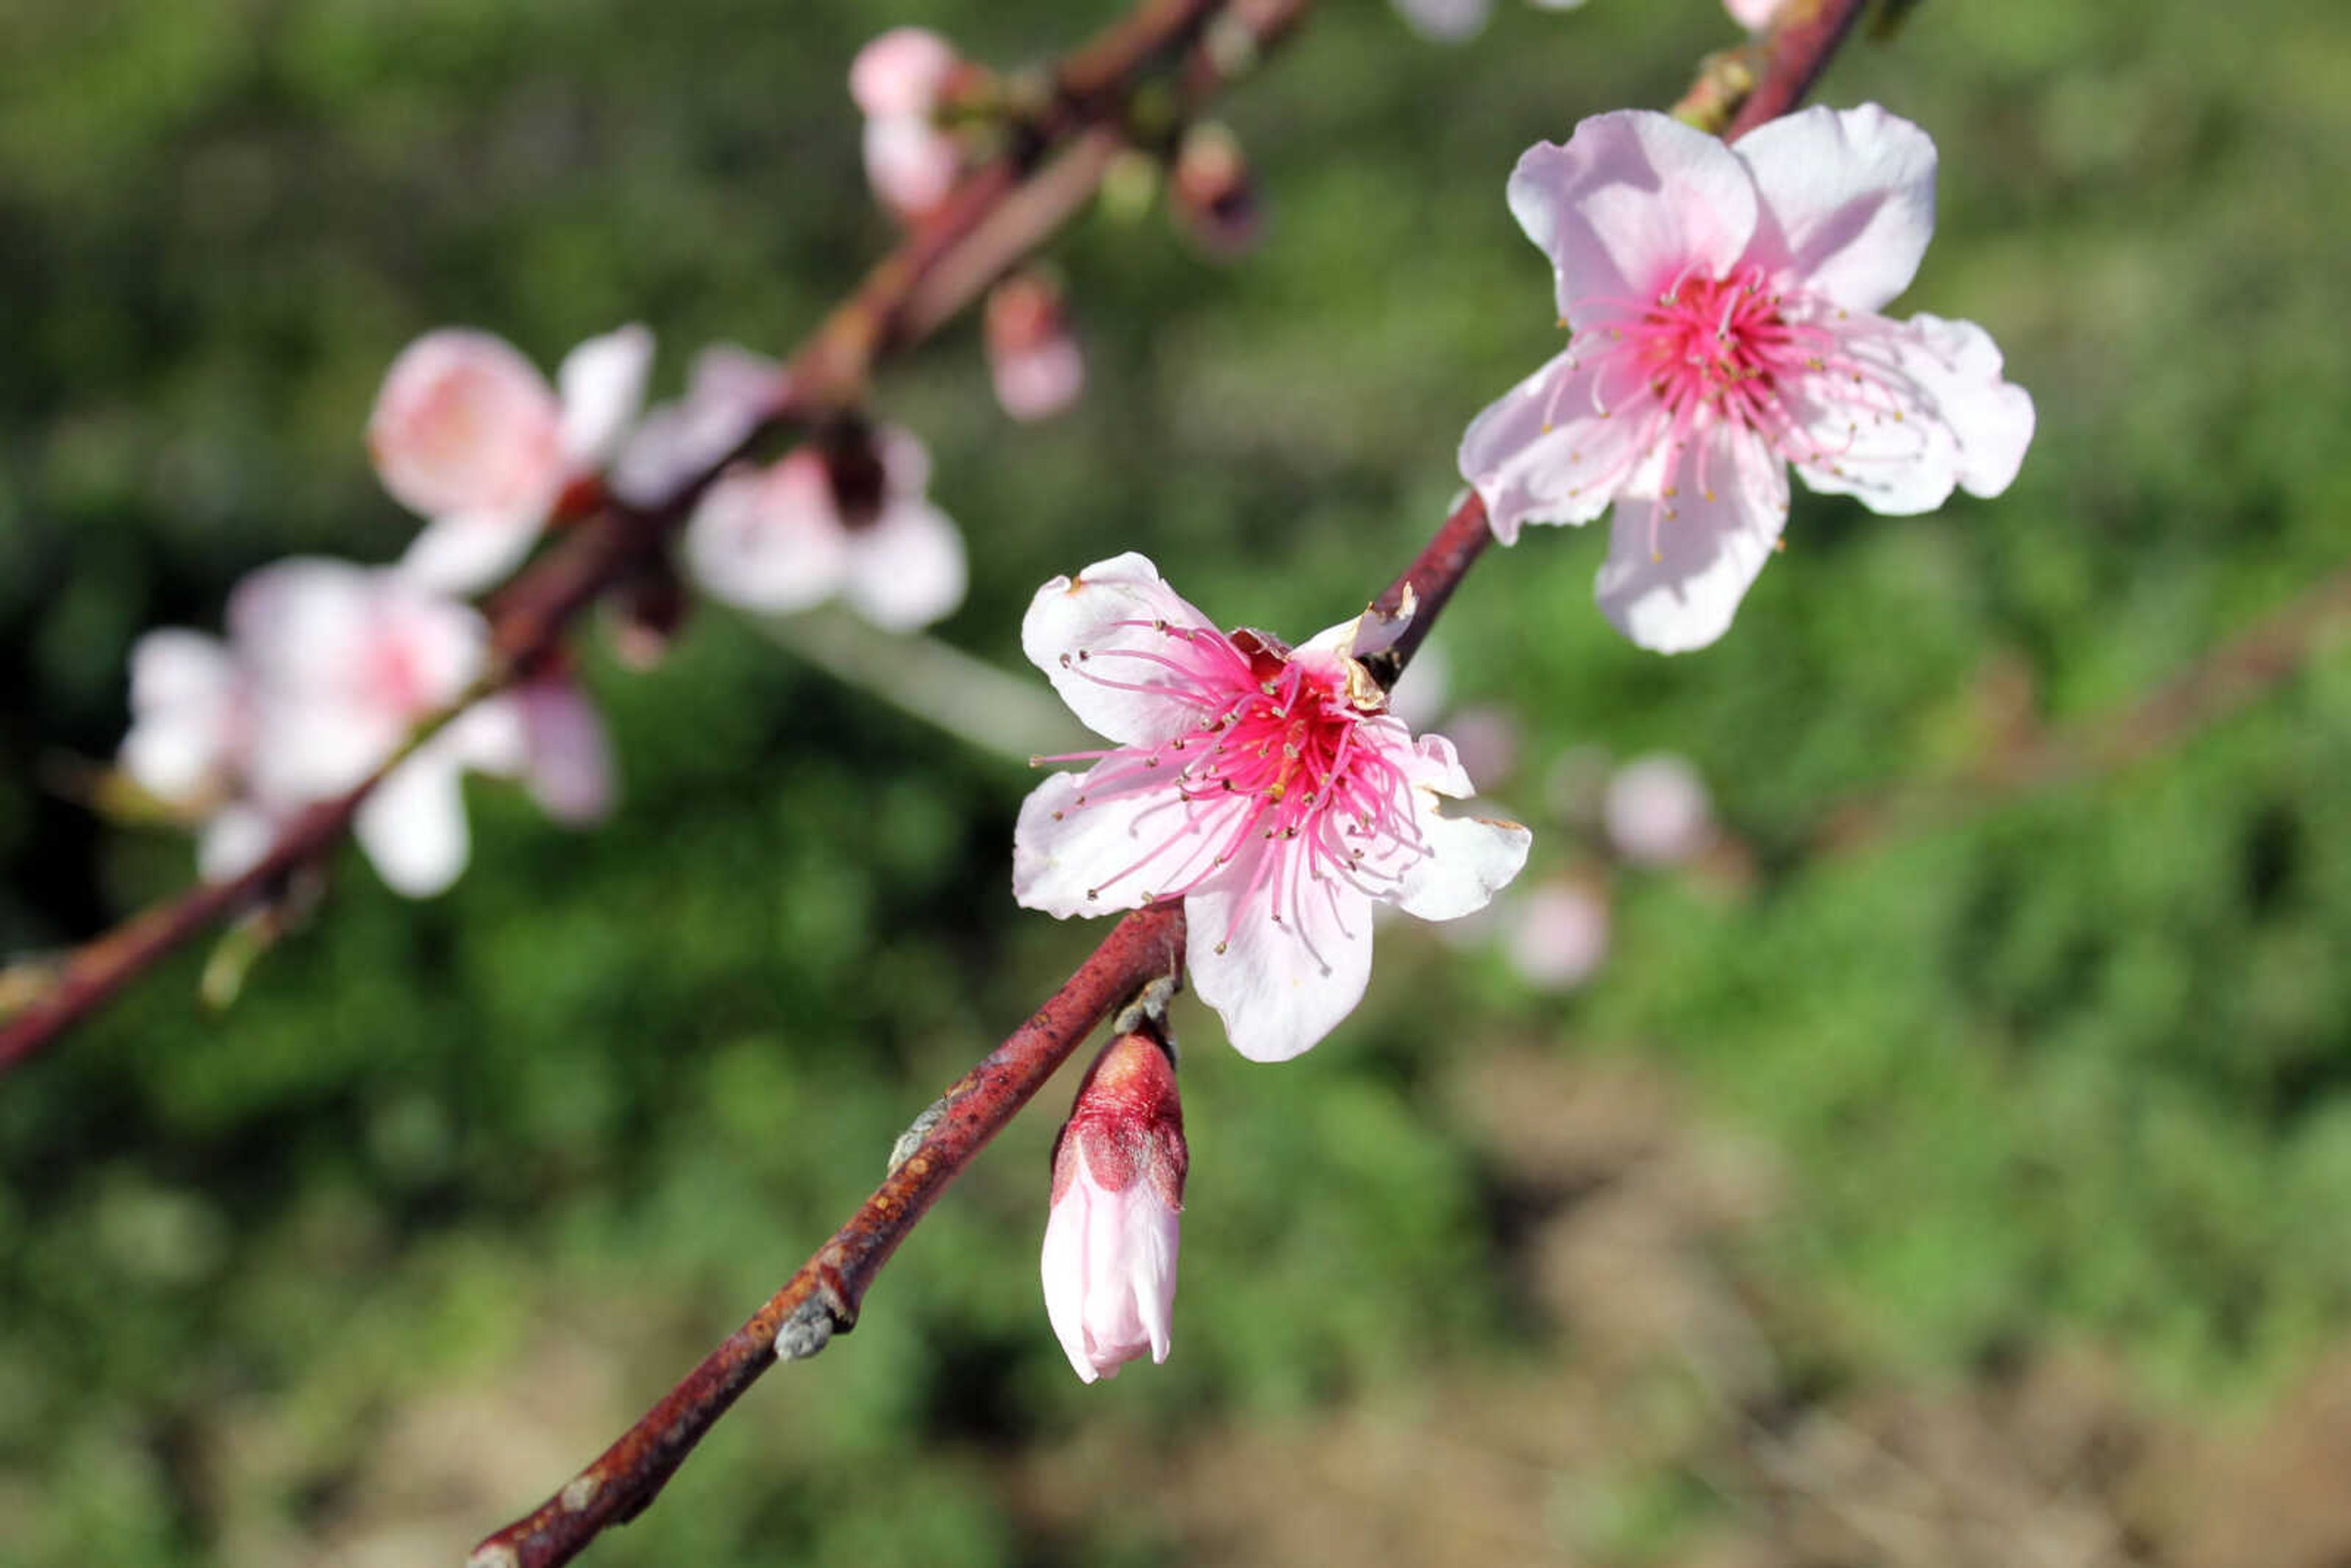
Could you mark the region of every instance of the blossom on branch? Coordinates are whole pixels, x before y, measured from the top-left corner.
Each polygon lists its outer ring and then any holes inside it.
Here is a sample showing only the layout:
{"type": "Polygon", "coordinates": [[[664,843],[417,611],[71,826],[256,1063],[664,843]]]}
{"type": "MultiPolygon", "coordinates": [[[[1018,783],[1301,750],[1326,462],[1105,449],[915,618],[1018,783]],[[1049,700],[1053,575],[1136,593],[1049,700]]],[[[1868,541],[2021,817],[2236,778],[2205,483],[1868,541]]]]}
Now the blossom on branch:
{"type": "Polygon", "coordinates": [[[367,429],[368,448],[385,487],[402,505],[428,519],[400,565],[422,587],[443,593],[470,594],[497,584],[528,554],[569,483],[600,471],[615,453],[641,404],[653,345],[649,330],[633,324],[580,344],[563,361],[554,387],[508,342],[486,332],[458,329],[435,329],[411,344],[396,358],[378,395],[367,429]]]}
{"type": "Polygon", "coordinates": [[[1131,552],[1045,584],[1023,622],[1023,648],[1083,723],[1113,744],[1105,749],[1038,760],[1090,763],[1089,769],[1050,777],[1024,803],[1016,830],[1013,889],[1021,904],[1063,917],[1123,910],[1180,896],[1186,905],[1188,971],[1196,992],[1220,1015],[1234,1047],[1257,1061],[1285,1060],[1311,1048],[1353,1009],[1369,982],[1373,904],[1386,902],[1427,920],[1448,920],[1481,908],[1524,864],[1530,834],[1517,823],[1442,814],[1440,797],[1468,798],[1474,789],[1446,738],[1412,736],[1354,654],[1359,621],[1339,624],[1294,651],[1263,632],[1221,632],[1170,589],[1146,558],[1131,552]]]}
{"type": "Polygon", "coordinates": [[[1183,1191],[1189,1166],[1171,1045],[1153,1025],[1114,1037],[1091,1065],[1056,1143],[1052,1162],[1051,1208],[1041,1249],[1040,1269],[1049,1320],[1080,1379],[1091,1384],[1147,1351],[1157,1364],[1169,1354],[1183,1191]]]}
{"type": "Polygon", "coordinates": [[[1086,361],[1070,326],[1061,287],[1050,277],[1033,268],[1007,278],[989,293],[983,312],[983,335],[993,386],[999,404],[1013,419],[1029,422],[1049,418],[1068,409],[1083,391],[1086,361]]]}
{"type": "MultiPolygon", "coordinates": [[[[250,866],[300,809],[352,789],[399,751],[420,724],[454,706],[486,669],[488,628],[472,608],[427,591],[402,573],[301,558],[263,569],[244,580],[230,597],[226,642],[172,628],[144,636],[132,655],[132,727],[120,749],[123,770],[154,796],[204,821],[199,862],[208,879],[228,879],[250,866]]],[[[475,704],[418,746],[370,793],[352,822],[359,842],[389,886],[412,897],[434,894],[453,883],[470,856],[461,779],[467,770],[523,779],[552,816],[580,822],[609,810],[611,768],[601,721],[573,682],[550,672],[475,704]]]]}
{"type": "Polygon", "coordinates": [[[1463,437],[1459,463],[1506,545],[1527,521],[1582,525],[1614,506],[1610,554],[1596,584],[1602,609],[1637,644],[1667,653],[1694,649],[1719,639],[1779,538],[1787,513],[1789,465],[1816,491],[1852,495],[1880,514],[1921,514],[1942,505],[1955,486],[1989,497],[2014,478],[2034,427],[2031,397],[2001,378],[2001,352],[1980,327],[1922,315],[1899,322],[1876,313],[1911,281],[1933,230],[1936,149],[1922,131],[1873,105],[1844,111],[1817,108],[1767,124],[1731,146],[1661,114],[1624,110],[1584,120],[1565,146],[1541,142],[1522,156],[1508,185],[1511,213],[1552,261],[1566,349],[1479,416],[1463,437]]]}
{"type": "Polygon", "coordinates": [[[893,426],[867,431],[861,424],[828,444],[806,444],[765,468],[740,467],[712,484],[687,526],[684,548],[688,572],[711,597],[744,609],[774,615],[802,611],[836,595],[885,631],[910,632],[943,618],[961,603],[968,575],[962,539],[951,519],[926,497],[929,455],[917,437],[893,426]]]}
{"type": "Polygon", "coordinates": [[[849,78],[851,96],[866,116],[862,149],[868,178],[877,196],[902,217],[916,216],[939,204],[951,189],[963,160],[959,143],[935,120],[942,90],[960,62],[952,46],[938,35],[918,26],[899,26],[869,40],[853,61],[849,78]]]}

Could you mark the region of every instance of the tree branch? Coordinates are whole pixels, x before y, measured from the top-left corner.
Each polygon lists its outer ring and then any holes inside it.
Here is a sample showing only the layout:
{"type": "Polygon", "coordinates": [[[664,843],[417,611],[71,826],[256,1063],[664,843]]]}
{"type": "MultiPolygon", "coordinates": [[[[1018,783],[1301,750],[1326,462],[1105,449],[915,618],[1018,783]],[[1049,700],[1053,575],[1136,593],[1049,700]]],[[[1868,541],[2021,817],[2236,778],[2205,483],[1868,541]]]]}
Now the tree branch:
{"type": "MultiPolygon", "coordinates": [[[[1301,20],[1311,0],[1144,0],[1133,14],[1066,58],[1052,73],[1051,96],[1026,126],[1022,150],[972,172],[860,283],[788,361],[788,394],[768,419],[723,458],[682,479],[667,497],[640,507],[595,493],[580,507],[590,514],[514,581],[491,597],[492,677],[417,731],[419,739],[555,649],[580,612],[660,550],[725,465],[775,431],[860,403],[875,365],[916,345],[971,302],[1004,271],[1048,241],[1090,197],[1123,138],[1129,101],[1139,85],[1163,68],[1174,69],[1178,115],[1191,113],[1238,77],[1255,50],[1273,44],[1301,20]]],[[[206,928],[273,894],[290,873],[333,852],[367,797],[405,754],[405,748],[347,794],[305,809],[255,866],[235,878],[194,887],[142,913],[66,956],[47,982],[0,1026],[0,1073],[30,1057],[206,928]]]]}

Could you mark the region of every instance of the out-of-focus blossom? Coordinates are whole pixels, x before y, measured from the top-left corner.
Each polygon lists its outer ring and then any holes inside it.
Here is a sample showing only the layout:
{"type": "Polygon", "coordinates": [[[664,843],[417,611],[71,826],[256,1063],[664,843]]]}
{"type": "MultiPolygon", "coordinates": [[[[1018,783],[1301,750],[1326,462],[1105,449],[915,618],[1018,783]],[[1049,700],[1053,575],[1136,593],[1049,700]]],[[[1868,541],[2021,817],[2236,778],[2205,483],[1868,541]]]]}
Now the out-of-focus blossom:
{"type": "MultiPolygon", "coordinates": [[[[152,792],[205,819],[199,862],[209,878],[235,876],[265,853],[278,829],[304,807],[352,789],[401,747],[420,721],[452,706],[485,669],[487,628],[472,608],[428,591],[404,574],[320,559],[292,559],[253,573],[231,595],[225,643],[185,631],[151,633],[133,653],[133,726],[122,749],[124,769],[152,792]]],[[[525,779],[553,812],[573,821],[599,813],[609,800],[611,770],[599,721],[569,682],[549,676],[475,705],[415,748],[371,793],[354,818],[354,835],[389,886],[414,897],[442,892],[462,871],[470,852],[460,781],[467,769],[525,779]]]]}
{"type": "Polygon", "coordinates": [[[1697,768],[1682,757],[1660,753],[1638,758],[1618,769],[1609,780],[1604,805],[1604,822],[1609,840],[1625,860],[1644,864],[1674,864],[1693,859],[1713,843],[1715,830],[1708,792],[1697,768]]]}
{"type": "Polygon", "coordinates": [[[866,116],[862,146],[867,176],[879,199],[904,217],[917,214],[937,204],[950,190],[962,161],[958,142],[935,122],[940,91],[959,62],[952,47],[939,35],[919,27],[901,26],[868,41],[852,64],[850,94],[866,116]]]}
{"type": "MultiPolygon", "coordinates": [[[[1480,33],[1488,22],[1491,8],[1490,0],[1394,0],[1395,9],[1422,36],[1441,43],[1462,43],[1480,33]]],[[[1531,0],[1538,9],[1566,10],[1580,8],[1586,0],[1531,0]]]]}
{"type": "Polygon", "coordinates": [[[1022,422],[1045,419],[1066,410],[1081,392],[1085,379],[1084,357],[1069,328],[1061,288],[1033,269],[1006,279],[989,293],[984,314],[983,331],[996,397],[1008,414],[1022,422]]]}
{"type": "Polygon", "coordinates": [[[1359,621],[1342,623],[1294,650],[1262,632],[1221,632],[1166,585],[1147,558],[1128,553],[1043,585],[1023,622],[1023,648],[1083,723],[1113,743],[1108,748],[1041,760],[1090,763],[1087,772],[1055,774],[1024,802],[1015,834],[1014,890],[1020,904],[1061,916],[1109,913],[1181,896],[1187,915],[1187,969],[1199,996],[1220,1014],[1234,1047],[1257,1061],[1286,1060],[1311,1047],[1353,1009],[1369,983],[1373,904],[1389,902],[1423,919],[1450,920],[1482,907],[1523,865],[1530,836],[1518,823],[1443,815],[1439,799],[1469,797],[1473,785],[1443,737],[1414,738],[1353,653],[1359,621]]]}
{"type": "Polygon", "coordinates": [[[1519,723],[1510,710],[1495,705],[1472,705],[1455,711],[1445,723],[1465,770],[1473,777],[1492,783],[1507,779],[1515,770],[1519,753],[1519,723]]]}
{"type": "Polygon", "coordinates": [[[434,330],[408,346],[392,362],[368,423],[368,445],[380,476],[393,498],[428,520],[400,564],[402,572],[431,591],[465,595],[493,585],[508,574],[535,544],[567,485],[609,463],[641,403],[653,345],[646,329],[632,325],[581,344],[564,359],[554,387],[512,346],[492,334],[457,328],[434,330]]]}
{"type": "Polygon", "coordinates": [[[1921,130],[1872,105],[1844,112],[1818,108],[1764,125],[1732,147],[1661,114],[1623,110],[1583,121],[1566,146],[1541,142],[1521,158],[1508,187],[1512,214],[1552,261],[1568,347],[1471,423],[1459,459],[1506,544],[1526,522],[1581,524],[1614,507],[1611,549],[1596,585],[1602,609],[1637,644],[1669,653],[1717,640],[1778,540],[1787,513],[1789,465],[1816,491],[1853,495],[1881,514],[1914,514],[1941,506],[1955,486],[1995,496],[2013,479],[2034,426],[2030,396],[2001,378],[2001,355],[1980,327],[1923,315],[1899,322],[1876,313],[1909,283],[1933,230],[1935,147],[1921,130]]]}
{"type": "Polygon", "coordinates": [[[885,426],[858,440],[852,455],[831,462],[820,445],[803,445],[765,468],[731,471],[710,486],[687,528],[684,551],[689,572],[706,592],[725,602],[764,613],[792,613],[836,595],[887,631],[912,631],[946,616],[961,602],[967,578],[962,538],[950,519],[925,497],[930,461],[920,441],[904,430],[885,426]]]}
{"type": "Polygon", "coordinates": [[[1726,0],[1727,9],[1738,23],[1750,31],[1758,31],[1771,24],[1782,0],[1726,0]]]}
{"type": "Polygon", "coordinates": [[[1215,122],[1200,122],[1186,131],[1171,170],[1168,191],[1171,210],[1180,231],[1208,256],[1219,260],[1232,260],[1253,246],[1261,232],[1261,212],[1255,178],[1238,139],[1227,128],[1215,122]]]}
{"type": "Polygon", "coordinates": [[[1156,1030],[1148,1027],[1113,1038],[1089,1069],[1054,1151],[1050,1211],[1040,1266],[1050,1322],[1079,1377],[1089,1384],[1147,1352],[1160,1364],[1169,1355],[1183,1191],[1189,1164],[1173,1059],[1156,1030]]]}
{"type": "Polygon", "coordinates": [[[1544,990],[1565,991],[1583,984],[1599,969],[1608,952],[1612,920],[1605,893],[1595,885],[1577,880],[1549,880],[1505,907],[1504,950],[1515,970],[1532,986],[1544,990]]]}

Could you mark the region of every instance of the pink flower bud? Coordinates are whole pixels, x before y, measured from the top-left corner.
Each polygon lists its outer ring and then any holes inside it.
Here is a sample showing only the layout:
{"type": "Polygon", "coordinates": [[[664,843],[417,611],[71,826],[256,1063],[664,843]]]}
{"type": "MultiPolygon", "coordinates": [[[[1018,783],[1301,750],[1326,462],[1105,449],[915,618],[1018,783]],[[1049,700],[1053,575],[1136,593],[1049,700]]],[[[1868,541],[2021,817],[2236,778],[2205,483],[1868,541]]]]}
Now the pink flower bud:
{"type": "Polygon", "coordinates": [[[951,46],[935,34],[917,27],[898,27],[878,36],[863,47],[851,68],[850,93],[866,115],[862,149],[869,179],[878,197],[902,215],[914,215],[935,206],[951,188],[962,159],[958,143],[933,122],[941,90],[959,62],[951,46]]]}
{"type": "Polygon", "coordinates": [[[1043,275],[1033,271],[1015,275],[998,286],[988,296],[984,317],[984,335],[996,395],[1008,415],[1021,421],[1041,420],[1061,413],[1073,402],[1084,387],[1084,358],[1068,327],[1060,287],[1043,275]]]}
{"type": "Polygon", "coordinates": [[[1202,250],[1215,259],[1228,260],[1247,250],[1258,238],[1261,226],[1255,180],[1237,137],[1223,126],[1211,122],[1196,126],[1185,136],[1171,173],[1169,191],[1172,210],[1183,232],[1202,250]]]}
{"type": "Polygon", "coordinates": [[[1041,1250],[1041,1273],[1049,1319],[1079,1377],[1091,1384],[1147,1351],[1160,1364],[1169,1354],[1182,1196],[1188,1163],[1171,1048],[1155,1026],[1148,1025],[1112,1040],[1091,1066],[1055,1148],[1050,1217],[1041,1250]]]}
{"type": "Polygon", "coordinates": [[[1771,23],[1782,0],[1726,0],[1727,8],[1734,19],[1750,31],[1760,30],[1771,23]]]}

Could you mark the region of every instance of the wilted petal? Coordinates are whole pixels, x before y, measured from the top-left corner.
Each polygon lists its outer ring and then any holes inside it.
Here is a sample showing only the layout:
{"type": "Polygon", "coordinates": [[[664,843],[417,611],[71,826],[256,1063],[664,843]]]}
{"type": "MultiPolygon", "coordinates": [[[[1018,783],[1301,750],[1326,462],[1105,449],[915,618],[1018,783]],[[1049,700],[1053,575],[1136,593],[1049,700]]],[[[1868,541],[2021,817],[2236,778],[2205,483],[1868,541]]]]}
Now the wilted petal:
{"type": "Polygon", "coordinates": [[[1875,312],[1909,286],[1935,228],[1937,151],[1921,129],[1872,104],[1841,111],[1819,106],[1767,123],[1740,139],[1734,151],[1752,173],[1762,204],[1751,257],[1844,308],[1875,312]]]}

